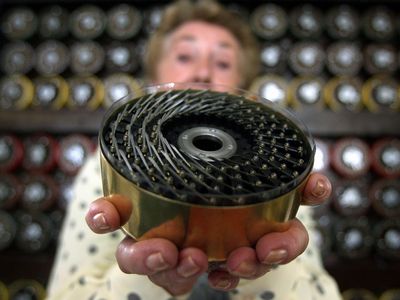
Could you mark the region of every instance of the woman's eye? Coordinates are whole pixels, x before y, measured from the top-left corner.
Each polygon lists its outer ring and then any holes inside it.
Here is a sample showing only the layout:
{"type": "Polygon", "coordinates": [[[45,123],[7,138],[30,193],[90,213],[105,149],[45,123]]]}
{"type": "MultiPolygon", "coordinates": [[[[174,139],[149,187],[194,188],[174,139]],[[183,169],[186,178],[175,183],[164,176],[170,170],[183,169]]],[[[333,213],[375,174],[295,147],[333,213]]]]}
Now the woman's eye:
{"type": "Polygon", "coordinates": [[[177,60],[180,62],[185,63],[190,61],[191,59],[190,55],[184,54],[180,54],[177,56],[177,60]]]}
{"type": "Polygon", "coordinates": [[[230,66],[230,63],[222,61],[221,61],[217,62],[218,69],[219,68],[225,70],[230,68],[231,64],[230,66]]]}

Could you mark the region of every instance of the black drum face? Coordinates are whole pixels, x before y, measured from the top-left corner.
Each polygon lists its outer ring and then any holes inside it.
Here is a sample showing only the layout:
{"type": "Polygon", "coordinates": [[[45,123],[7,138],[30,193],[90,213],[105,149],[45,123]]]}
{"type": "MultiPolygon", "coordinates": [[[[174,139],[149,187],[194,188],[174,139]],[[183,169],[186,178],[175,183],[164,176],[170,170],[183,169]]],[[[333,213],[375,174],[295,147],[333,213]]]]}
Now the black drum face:
{"type": "Polygon", "coordinates": [[[227,206],[256,203],[275,198],[287,193],[301,182],[310,169],[313,159],[313,148],[307,137],[295,123],[279,112],[268,106],[241,96],[207,90],[197,90],[190,89],[161,91],[127,101],[122,105],[111,107],[112,111],[104,122],[100,138],[102,151],[113,167],[132,183],[142,188],[170,199],[196,204],[227,206]]]}

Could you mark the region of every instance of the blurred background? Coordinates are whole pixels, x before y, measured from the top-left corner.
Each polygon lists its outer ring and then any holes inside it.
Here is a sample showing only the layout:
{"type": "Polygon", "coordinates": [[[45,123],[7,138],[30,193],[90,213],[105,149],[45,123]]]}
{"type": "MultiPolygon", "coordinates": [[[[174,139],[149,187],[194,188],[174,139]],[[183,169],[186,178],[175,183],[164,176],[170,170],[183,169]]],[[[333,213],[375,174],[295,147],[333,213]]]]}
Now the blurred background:
{"type": "MultiPolygon", "coordinates": [[[[237,1],[220,1],[232,10],[248,19],[262,46],[261,57],[262,71],[249,89],[292,111],[305,122],[316,140],[317,149],[314,169],[329,175],[335,190],[327,203],[315,209],[319,235],[314,237],[320,246],[326,268],[336,279],[345,299],[370,299],[389,300],[400,299],[400,179],[400,18],[400,1],[237,1]]],[[[57,244],[58,233],[68,204],[73,195],[71,188],[75,176],[87,157],[97,147],[97,134],[104,112],[112,103],[128,93],[135,94],[143,82],[142,60],[148,37],[157,26],[167,1],[84,1],[1,0],[0,8],[0,299],[43,299],[57,244]]]]}

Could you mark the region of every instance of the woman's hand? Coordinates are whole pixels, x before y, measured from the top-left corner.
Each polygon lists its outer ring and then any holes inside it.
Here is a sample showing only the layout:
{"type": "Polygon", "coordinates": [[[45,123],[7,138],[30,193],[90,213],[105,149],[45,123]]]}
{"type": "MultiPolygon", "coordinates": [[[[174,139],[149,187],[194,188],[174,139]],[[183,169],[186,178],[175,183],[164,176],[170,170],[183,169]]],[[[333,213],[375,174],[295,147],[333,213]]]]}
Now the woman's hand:
{"type": "MultiPolygon", "coordinates": [[[[200,275],[208,269],[208,260],[206,254],[198,248],[186,248],[179,251],[173,243],[165,239],[157,238],[145,240],[137,242],[127,236],[120,244],[116,253],[117,261],[121,270],[127,273],[147,275],[151,281],[165,289],[173,295],[181,295],[190,291],[200,275]]],[[[273,266],[290,262],[298,256],[306,249],[308,242],[308,234],[302,223],[298,219],[294,219],[289,222],[289,227],[287,231],[266,234],[258,240],[255,248],[247,247],[241,247],[231,252],[226,262],[225,268],[211,271],[208,275],[210,285],[216,289],[228,291],[235,288],[241,278],[252,279],[258,278],[268,272],[273,266]]],[[[98,199],[92,203],[86,216],[87,225],[96,233],[105,233],[115,231],[128,220],[131,208],[128,200],[122,197],[117,199],[113,196],[98,199]]],[[[331,184],[325,175],[314,173],[309,178],[303,192],[302,205],[318,205],[328,198],[331,192],[331,184]]]]}

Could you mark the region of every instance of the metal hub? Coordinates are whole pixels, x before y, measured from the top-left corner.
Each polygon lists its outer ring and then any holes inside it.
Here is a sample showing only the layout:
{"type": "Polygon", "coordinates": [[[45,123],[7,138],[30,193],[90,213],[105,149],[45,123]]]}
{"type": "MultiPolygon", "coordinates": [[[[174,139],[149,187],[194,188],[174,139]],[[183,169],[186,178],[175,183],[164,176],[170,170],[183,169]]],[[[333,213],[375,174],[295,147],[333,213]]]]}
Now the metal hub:
{"type": "Polygon", "coordinates": [[[237,147],[235,139],[228,133],[219,129],[210,127],[194,127],[181,133],[178,138],[178,144],[183,152],[198,158],[209,160],[217,159],[217,160],[229,158],[236,153],[237,147]]]}

